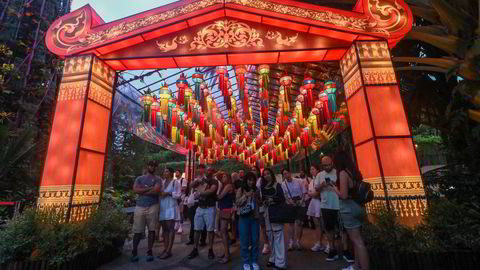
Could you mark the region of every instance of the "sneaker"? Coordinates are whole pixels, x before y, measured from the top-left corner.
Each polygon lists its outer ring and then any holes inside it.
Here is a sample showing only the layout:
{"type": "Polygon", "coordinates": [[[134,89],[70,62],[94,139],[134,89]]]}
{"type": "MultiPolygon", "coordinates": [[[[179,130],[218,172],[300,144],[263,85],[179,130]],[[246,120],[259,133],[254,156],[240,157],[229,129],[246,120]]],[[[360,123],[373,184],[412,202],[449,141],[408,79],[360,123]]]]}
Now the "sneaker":
{"type": "MultiPolygon", "coordinates": [[[[356,270],[358,269],[355,269],[354,265],[352,264],[353,265],[349,265],[348,267],[341,269],[344,270],[356,270]]],[[[359,268],[358,270],[361,270],[359,268]]]]}
{"type": "Polygon", "coordinates": [[[188,254],[188,259],[192,259],[198,256],[199,256],[199,255],[198,251],[195,247],[189,255],[188,254]]]}
{"type": "Polygon", "coordinates": [[[263,248],[262,253],[263,254],[265,255],[270,253],[271,252],[270,248],[268,244],[264,244],[263,248]]]}
{"type": "Polygon", "coordinates": [[[252,270],[260,270],[260,266],[256,263],[252,263],[252,270]]]}
{"type": "Polygon", "coordinates": [[[244,264],[243,267],[244,270],[251,270],[251,268],[249,264],[244,264]]]}
{"type": "Polygon", "coordinates": [[[346,249],[343,253],[343,256],[342,256],[344,260],[350,263],[353,263],[354,262],[354,258],[351,253],[347,250],[346,249]]]}
{"type": "Polygon", "coordinates": [[[139,257],[137,255],[133,255],[130,257],[130,261],[133,262],[138,262],[139,261],[139,257]]]}
{"type": "Polygon", "coordinates": [[[316,252],[320,252],[324,250],[325,249],[321,244],[317,242],[311,249],[311,251],[316,252]]]}
{"type": "Polygon", "coordinates": [[[336,250],[332,249],[331,249],[326,259],[326,261],[334,261],[338,259],[338,256],[336,250]]]}
{"type": "Polygon", "coordinates": [[[330,248],[328,244],[327,245],[324,249],[324,251],[323,249],[324,253],[328,255],[330,252],[330,248]]]}
{"type": "Polygon", "coordinates": [[[288,246],[288,251],[294,250],[293,249],[293,241],[290,240],[288,246]]]}
{"type": "Polygon", "coordinates": [[[177,234],[182,234],[183,233],[183,229],[182,226],[179,226],[178,231],[177,229],[177,234]]]}

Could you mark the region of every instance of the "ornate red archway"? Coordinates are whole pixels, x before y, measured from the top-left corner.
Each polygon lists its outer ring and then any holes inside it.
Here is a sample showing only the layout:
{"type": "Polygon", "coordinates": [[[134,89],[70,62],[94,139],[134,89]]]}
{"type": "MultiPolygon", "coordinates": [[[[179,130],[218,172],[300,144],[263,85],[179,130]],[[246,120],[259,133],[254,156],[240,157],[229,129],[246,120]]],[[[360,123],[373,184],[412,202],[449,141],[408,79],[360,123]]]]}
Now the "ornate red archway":
{"type": "MultiPolygon", "coordinates": [[[[106,24],[93,9],[87,5],[56,20],[47,31],[46,44],[50,51],[65,59],[64,75],[60,86],[48,151],[40,187],[39,207],[76,206],[76,210],[68,214],[70,219],[81,219],[87,216],[91,205],[100,202],[113,96],[115,92],[116,71],[139,69],[208,66],[230,66],[246,64],[271,64],[301,62],[339,61],[344,83],[345,98],[349,113],[358,165],[366,181],[371,182],[378,200],[369,205],[370,210],[386,200],[402,217],[417,221],[425,209],[424,190],[409,126],[405,114],[390,56],[390,48],[394,47],[412,27],[412,14],[403,0],[358,0],[352,12],[291,1],[278,0],[184,0],[106,24]]],[[[188,148],[202,147],[194,137],[181,143],[188,148]]],[[[287,139],[301,143],[301,133],[292,131],[287,139]]],[[[189,152],[189,165],[196,153],[189,152]]],[[[306,138],[309,142],[308,129],[305,129],[306,138]]],[[[252,162],[251,157],[245,157],[246,162],[252,162]]],[[[280,142],[271,141],[274,146],[280,142]]]]}

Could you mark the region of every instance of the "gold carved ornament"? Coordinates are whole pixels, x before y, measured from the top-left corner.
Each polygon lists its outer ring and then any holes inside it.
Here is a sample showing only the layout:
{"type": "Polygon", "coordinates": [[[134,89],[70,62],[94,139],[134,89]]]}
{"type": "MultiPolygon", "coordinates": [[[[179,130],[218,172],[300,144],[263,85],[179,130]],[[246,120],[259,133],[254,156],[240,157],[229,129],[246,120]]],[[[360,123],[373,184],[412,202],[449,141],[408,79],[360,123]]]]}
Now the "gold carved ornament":
{"type": "Polygon", "coordinates": [[[93,45],[97,45],[137,30],[146,27],[183,15],[187,14],[218,4],[223,4],[223,0],[201,0],[192,3],[153,15],[144,17],[128,22],[123,22],[100,31],[89,33],[91,30],[89,26],[90,22],[87,18],[87,12],[85,8],[72,17],[68,17],[64,20],[60,20],[53,28],[53,41],[58,48],[66,50],[69,53],[75,50],[84,49],[93,45]]]}
{"type": "Polygon", "coordinates": [[[283,38],[281,33],[278,31],[268,31],[265,37],[268,39],[273,40],[274,38],[277,45],[289,46],[293,46],[296,42],[298,37],[298,33],[297,32],[295,36],[292,36],[283,38]]]}
{"type": "Polygon", "coordinates": [[[167,41],[163,42],[156,42],[158,49],[162,51],[163,52],[168,52],[177,49],[179,44],[183,45],[184,44],[188,41],[188,38],[184,35],[182,36],[177,36],[173,38],[171,42],[167,41]]]}
{"type": "Polygon", "coordinates": [[[368,0],[366,12],[369,16],[355,17],[345,15],[328,10],[323,10],[319,11],[306,8],[291,6],[275,2],[271,2],[264,0],[226,0],[226,3],[231,3],[258,9],[309,19],[357,31],[380,33],[388,37],[393,33],[399,31],[403,28],[407,27],[408,19],[407,12],[403,5],[399,4],[400,0],[368,0]]]}
{"type": "Polygon", "coordinates": [[[220,21],[217,21],[205,27],[197,33],[197,35],[190,44],[190,50],[198,50],[210,48],[214,49],[234,47],[238,48],[245,47],[263,47],[263,39],[260,37],[258,32],[247,24],[242,22],[227,20],[220,21]]]}

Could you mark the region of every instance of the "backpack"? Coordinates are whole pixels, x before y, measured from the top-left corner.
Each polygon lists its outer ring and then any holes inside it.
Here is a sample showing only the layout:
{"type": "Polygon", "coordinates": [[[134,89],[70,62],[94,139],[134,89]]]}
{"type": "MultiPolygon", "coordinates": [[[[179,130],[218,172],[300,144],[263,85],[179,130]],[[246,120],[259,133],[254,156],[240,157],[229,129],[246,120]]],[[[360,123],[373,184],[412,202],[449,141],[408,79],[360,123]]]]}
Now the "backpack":
{"type": "Polygon", "coordinates": [[[371,187],[371,184],[366,182],[361,179],[359,180],[353,180],[355,181],[354,188],[354,195],[353,193],[352,199],[356,202],[361,205],[363,205],[370,202],[374,200],[374,195],[373,191],[371,187]]]}
{"type": "Polygon", "coordinates": [[[372,201],[373,201],[374,197],[374,193],[371,187],[371,184],[364,181],[362,179],[361,175],[355,179],[353,177],[350,173],[350,172],[346,171],[352,179],[354,181],[353,194],[351,194],[351,198],[357,203],[361,205],[363,205],[372,201]]]}

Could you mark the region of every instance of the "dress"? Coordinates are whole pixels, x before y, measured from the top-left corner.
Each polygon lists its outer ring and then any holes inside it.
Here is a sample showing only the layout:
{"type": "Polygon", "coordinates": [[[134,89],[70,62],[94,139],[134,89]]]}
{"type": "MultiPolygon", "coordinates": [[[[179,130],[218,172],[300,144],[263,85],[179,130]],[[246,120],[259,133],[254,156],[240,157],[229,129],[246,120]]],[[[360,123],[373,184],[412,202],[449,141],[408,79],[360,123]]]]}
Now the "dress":
{"type": "Polygon", "coordinates": [[[178,204],[178,200],[181,196],[181,188],[177,181],[173,180],[165,187],[166,181],[164,180],[162,181],[164,188],[164,192],[172,193],[172,196],[160,197],[159,202],[160,200],[160,209],[159,220],[162,221],[169,220],[173,220],[180,221],[180,213],[178,204]]]}
{"type": "MultiPolygon", "coordinates": [[[[321,217],[321,200],[318,198],[312,198],[308,207],[307,214],[309,216],[318,218],[321,217]]],[[[314,192],[315,190],[315,181],[312,180],[309,185],[308,190],[310,192],[314,192]]]]}

